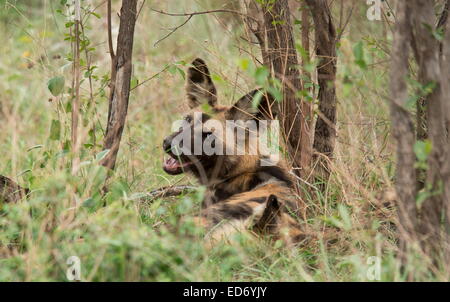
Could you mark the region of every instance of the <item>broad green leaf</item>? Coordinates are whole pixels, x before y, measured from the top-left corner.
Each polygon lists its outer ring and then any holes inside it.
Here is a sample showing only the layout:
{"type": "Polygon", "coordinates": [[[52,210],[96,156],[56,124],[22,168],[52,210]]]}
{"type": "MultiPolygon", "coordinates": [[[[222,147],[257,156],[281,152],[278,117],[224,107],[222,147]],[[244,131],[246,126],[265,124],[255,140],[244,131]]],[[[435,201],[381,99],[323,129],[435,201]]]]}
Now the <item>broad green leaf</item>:
{"type": "Polygon", "coordinates": [[[110,150],[108,149],[106,149],[102,151],[97,154],[95,158],[96,161],[100,161],[105,158],[107,154],[108,154],[110,150]]]}
{"type": "Polygon", "coordinates": [[[59,120],[52,120],[50,131],[50,134],[49,139],[52,140],[59,140],[60,138],[61,125],[59,120]]]}
{"type": "Polygon", "coordinates": [[[59,76],[53,78],[48,81],[48,88],[52,95],[56,97],[57,96],[63,91],[65,82],[65,78],[63,76],[59,76]]]}
{"type": "Polygon", "coordinates": [[[254,76],[257,84],[260,85],[264,85],[267,79],[270,74],[267,68],[263,66],[262,67],[258,67],[255,71],[255,72],[254,76]]]}

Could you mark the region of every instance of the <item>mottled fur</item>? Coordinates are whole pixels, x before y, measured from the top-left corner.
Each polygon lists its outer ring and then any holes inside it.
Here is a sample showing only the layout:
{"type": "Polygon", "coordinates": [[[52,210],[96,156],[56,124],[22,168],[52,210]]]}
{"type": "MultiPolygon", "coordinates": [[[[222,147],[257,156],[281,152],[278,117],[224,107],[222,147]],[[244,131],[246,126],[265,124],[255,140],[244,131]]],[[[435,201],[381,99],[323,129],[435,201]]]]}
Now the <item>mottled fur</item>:
{"type": "MultiPolygon", "coordinates": [[[[166,138],[163,145],[167,153],[172,157],[170,167],[165,165],[165,170],[170,174],[177,174],[185,172],[192,174],[207,188],[204,199],[201,213],[195,218],[196,223],[207,228],[209,238],[215,240],[226,237],[231,233],[244,230],[249,230],[257,234],[266,234],[275,239],[281,239],[287,244],[294,244],[304,240],[305,236],[300,228],[297,216],[301,206],[293,190],[293,184],[288,170],[282,160],[271,166],[261,165],[261,161],[270,161],[270,157],[260,152],[256,155],[205,155],[187,156],[183,155],[175,156],[171,147],[171,143],[175,136],[184,130],[180,129],[166,138]],[[175,157],[178,163],[173,163],[175,157]]],[[[203,140],[214,134],[213,130],[202,127],[206,121],[212,118],[223,123],[227,120],[269,119],[273,118],[272,106],[274,101],[270,96],[264,95],[256,109],[252,104],[253,98],[258,90],[253,91],[239,99],[235,105],[230,107],[219,106],[217,102],[217,94],[208,69],[203,60],[195,59],[188,70],[186,88],[187,102],[192,111],[186,115],[185,119],[189,124],[193,134],[196,130],[201,131],[203,140]],[[202,112],[201,121],[193,121],[193,112],[202,112]],[[200,108],[203,103],[210,104],[209,112],[203,112],[200,108]]],[[[227,147],[237,142],[224,142],[227,147]]]]}

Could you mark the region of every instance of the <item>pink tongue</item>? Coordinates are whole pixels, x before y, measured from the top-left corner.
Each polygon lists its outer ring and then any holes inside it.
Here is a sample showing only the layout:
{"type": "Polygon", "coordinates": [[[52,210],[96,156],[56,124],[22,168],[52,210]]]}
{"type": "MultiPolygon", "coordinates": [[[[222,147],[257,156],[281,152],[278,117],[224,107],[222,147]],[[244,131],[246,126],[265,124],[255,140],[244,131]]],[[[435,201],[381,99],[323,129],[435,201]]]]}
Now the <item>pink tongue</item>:
{"type": "Polygon", "coordinates": [[[166,168],[173,169],[175,169],[179,167],[180,165],[180,163],[175,159],[171,157],[169,157],[165,162],[165,164],[166,168]]]}

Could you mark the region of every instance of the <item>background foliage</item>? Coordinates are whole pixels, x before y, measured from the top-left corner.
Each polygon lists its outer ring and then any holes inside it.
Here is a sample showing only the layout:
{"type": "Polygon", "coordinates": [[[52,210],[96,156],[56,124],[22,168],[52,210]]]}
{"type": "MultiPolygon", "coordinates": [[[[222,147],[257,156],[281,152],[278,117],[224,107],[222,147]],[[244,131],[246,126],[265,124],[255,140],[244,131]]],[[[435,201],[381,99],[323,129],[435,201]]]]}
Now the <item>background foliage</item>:
{"type": "MultiPolygon", "coordinates": [[[[229,104],[256,86],[258,80],[255,57],[259,57],[259,50],[240,38],[244,31],[241,20],[230,14],[198,15],[168,38],[154,46],[155,42],[185,19],[154,13],[151,7],[172,12],[205,10],[222,7],[237,9],[237,1],[167,1],[151,0],[144,3],[136,25],[132,88],[128,117],[115,172],[110,181],[110,192],[102,198],[100,191],[107,173],[97,162],[102,158],[101,143],[105,128],[110,60],[107,50],[106,5],[101,1],[82,1],[84,24],[81,47],[82,84],[81,94],[83,125],[91,130],[84,138],[81,174],[72,177],[69,167],[71,82],[72,78],[71,21],[66,16],[71,13],[63,0],[24,1],[0,0],[0,54],[0,174],[9,176],[32,190],[29,202],[0,206],[0,281],[29,281],[66,280],[67,258],[75,254],[81,259],[82,281],[366,281],[371,256],[380,257],[382,281],[425,280],[447,280],[448,276],[438,271],[431,277],[422,255],[410,254],[411,264],[402,270],[397,255],[393,209],[389,205],[393,176],[393,147],[390,138],[388,106],[383,96],[388,94],[389,49],[391,41],[390,28],[381,22],[367,20],[365,2],[355,6],[352,18],[338,46],[338,138],[331,182],[325,194],[312,197],[307,201],[313,215],[308,222],[320,236],[317,245],[301,250],[287,250],[241,235],[234,246],[221,245],[207,251],[200,243],[201,230],[196,229],[189,220],[180,223],[180,216],[198,211],[201,192],[175,199],[157,200],[151,203],[145,202],[145,192],[165,185],[193,182],[186,177],[170,177],[162,171],[162,140],[170,131],[171,125],[183,112],[184,64],[196,57],[202,57],[209,63],[222,103],[229,104]]],[[[117,36],[118,16],[113,13],[113,34],[117,36]]],[[[113,11],[119,11],[121,1],[113,1],[113,11]]],[[[426,146],[417,146],[419,154],[426,153],[426,146]]],[[[299,38],[300,24],[295,22],[295,32],[299,38]]],[[[335,15],[340,15],[337,5],[335,15]]]]}

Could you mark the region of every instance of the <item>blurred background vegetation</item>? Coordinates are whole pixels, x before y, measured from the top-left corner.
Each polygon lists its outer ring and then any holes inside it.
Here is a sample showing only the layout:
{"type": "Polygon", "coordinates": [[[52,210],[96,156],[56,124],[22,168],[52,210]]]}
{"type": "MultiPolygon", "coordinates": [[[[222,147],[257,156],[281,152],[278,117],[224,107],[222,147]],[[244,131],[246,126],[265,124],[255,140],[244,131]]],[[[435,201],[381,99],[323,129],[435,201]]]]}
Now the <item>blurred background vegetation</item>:
{"type": "MultiPolygon", "coordinates": [[[[127,122],[115,172],[110,181],[110,190],[104,197],[100,194],[107,172],[96,163],[102,158],[101,147],[107,116],[110,64],[107,42],[106,1],[81,1],[84,15],[81,94],[83,125],[91,129],[83,141],[81,174],[72,177],[69,169],[68,146],[70,139],[70,96],[72,79],[69,6],[61,0],[0,0],[0,159],[0,174],[9,176],[32,191],[28,202],[0,205],[0,281],[66,281],[67,258],[74,255],[80,258],[82,281],[366,281],[368,269],[373,268],[372,256],[380,257],[381,281],[428,280],[447,280],[448,276],[438,271],[431,276],[426,263],[419,254],[411,254],[409,267],[400,269],[393,209],[388,206],[393,185],[393,151],[387,102],[382,96],[388,95],[389,50],[392,37],[390,23],[367,20],[365,1],[343,1],[343,6],[333,5],[333,14],[338,18],[341,11],[346,16],[354,6],[350,21],[338,46],[338,136],[330,184],[326,192],[307,201],[313,215],[308,221],[320,238],[315,246],[299,250],[288,250],[241,235],[236,246],[221,245],[206,251],[201,244],[201,230],[196,229],[189,220],[181,223],[179,217],[197,210],[202,192],[176,198],[146,202],[145,193],[152,189],[177,183],[194,183],[186,176],[170,177],[162,171],[162,140],[171,130],[171,125],[186,109],[183,104],[184,64],[196,57],[204,58],[210,67],[222,103],[230,104],[255,86],[255,76],[244,66],[257,64],[260,49],[242,38],[245,29],[240,18],[230,14],[209,14],[196,16],[171,36],[154,45],[161,38],[186,19],[158,14],[151,8],[172,12],[190,12],[221,8],[239,9],[239,1],[200,0],[178,1],[147,0],[143,4],[136,24],[133,63],[132,87],[127,122]],[[55,97],[49,89],[49,79],[64,78],[63,91],[55,97]]],[[[120,1],[113,1],[113,35],[117,36],[120,1]]],[[[298,44],[300,40],[300,24],[295,22],[294,29],[298,44]]]]}

